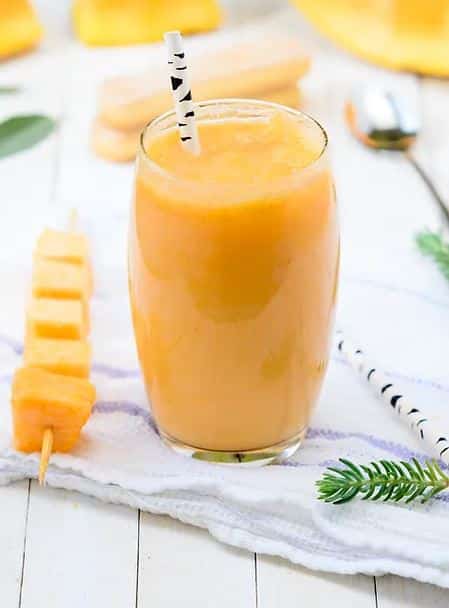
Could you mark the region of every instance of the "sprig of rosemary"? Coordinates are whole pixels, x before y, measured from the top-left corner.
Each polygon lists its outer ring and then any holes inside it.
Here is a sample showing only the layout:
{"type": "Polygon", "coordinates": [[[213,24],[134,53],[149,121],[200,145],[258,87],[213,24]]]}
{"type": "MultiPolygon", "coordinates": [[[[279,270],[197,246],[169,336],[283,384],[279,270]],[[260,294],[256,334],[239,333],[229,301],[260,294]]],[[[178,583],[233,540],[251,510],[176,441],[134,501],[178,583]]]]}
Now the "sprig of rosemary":
{"type": "Polygon", "coordinates": [[[423,254],[433,259],[444,276],[449,280],[449,243],[444,240],[441,234],[432,232],[428,230],[420,233],[417,235],[416,240],[418,247],[423,254]]]}
{"type": "Polygon", "coordinates": [[[360,495],[363,500],[404,501],[408,503],[419,497],[423,504],[443,490],[449,488],[449,478],[435,461],[428,461],[422,466],[416,458],[409,462],[402,461],[398,462],[383,460],[372,462],[368,465],[357,465],[347,459],[339,459],[345,468],[329,467],[323,475],[316,483],[318,490],[318,498],[328,503],[339,504],[345,503],[360,495]]]}

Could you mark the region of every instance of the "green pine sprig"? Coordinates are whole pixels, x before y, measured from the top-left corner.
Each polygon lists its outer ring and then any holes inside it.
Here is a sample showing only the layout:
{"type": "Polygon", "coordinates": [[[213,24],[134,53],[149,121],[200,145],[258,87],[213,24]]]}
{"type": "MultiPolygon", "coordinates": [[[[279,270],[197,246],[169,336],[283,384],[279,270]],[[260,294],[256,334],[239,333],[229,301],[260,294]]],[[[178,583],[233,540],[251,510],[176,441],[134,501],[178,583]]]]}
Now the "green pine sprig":
{"type": "Polygon", "coordinates": [[[441,234],[432,232],[428,230],[422,232],[417,235],[416,240],[418,247],[423,254],[433,259],[439,269],[445,277],[445,278],[449,280],[449,243],[444,240],[441,234]]]}
{"type": "Polygon", "coordinates": [[[368,465],[357,465],[347,459],[339,459],[344,468],[329,467],[323,475],[316,483],[318,490],[318,498],[326,502],[336,504],[344,504],[359,495],[363,500],[404,501],[408,503],[418,498],[424,503],[442,491],[449,488],[449,478],[435,461],[428,461],[422,466],[416,458],[409,462],[402,461],[398,462],[383,460],[372,462],[368,465]]]}

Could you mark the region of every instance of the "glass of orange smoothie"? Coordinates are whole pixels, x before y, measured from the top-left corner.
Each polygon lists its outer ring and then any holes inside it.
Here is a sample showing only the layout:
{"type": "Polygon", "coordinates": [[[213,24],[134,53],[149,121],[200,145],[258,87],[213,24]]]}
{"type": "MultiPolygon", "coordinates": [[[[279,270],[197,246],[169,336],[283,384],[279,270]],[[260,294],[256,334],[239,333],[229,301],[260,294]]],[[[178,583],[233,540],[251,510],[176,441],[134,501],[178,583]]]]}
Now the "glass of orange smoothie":
{"type": "Polygon", "coordinates": [[[333,183],[327,156],[327,137],[320,124],[304,114],[276,104],[239,99],[199,103],[196,112],[202,154],[195,156],[181,146],[174,112],[167,113],[148,125],[142,135],[138,158],[129,237],[129,279],[132,314],[139,357],[156,424],[164,441],[178,451],[213,462],[265,464],[289,456],[299,447],[318,397],[327,365],[337,289],[339,257],[339,234],[333,183]]]}

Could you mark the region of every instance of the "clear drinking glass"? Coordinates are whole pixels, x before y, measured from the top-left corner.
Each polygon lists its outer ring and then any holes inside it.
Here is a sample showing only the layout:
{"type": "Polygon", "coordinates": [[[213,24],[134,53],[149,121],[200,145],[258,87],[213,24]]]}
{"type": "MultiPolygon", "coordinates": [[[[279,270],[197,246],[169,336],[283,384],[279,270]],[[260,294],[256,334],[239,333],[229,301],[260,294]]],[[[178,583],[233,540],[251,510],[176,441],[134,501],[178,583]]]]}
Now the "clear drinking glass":
{"type": "MultiPolygon", "coordinates": [[[[305,166],[292,167],[288,174],[267,176],[272,167],[264,166],[264,180],[245,169],[247,159],[242,155],[242,173],[238,180],[226,163],[239,163],[239,137],[232,152],[223,154],[220,179],[208,179],[207,166],[198,179],[188,178],[161,166],[151,156],[154,145],[164,146],[164,136],[176,129],[176,116],[172,111],[151,122],[144,130],[138,155],[129,235],[129,283],[134,327],[139,357],[154,416],[162,439],[176,450],[204,460],[231,463],[267,463],[291,455],[301,443],[320,390],[328,360],[338,280],[339,234],[333,183],[328,161],[326,132],[315,120],[300,112],[272,103],[237,99],[210,101],[198,104],[196,113],[200,134],[218,122],[224,130],[249,121],[269,121],[280,115],[299,127],[303,141],[294,142],[298,148],[312,139],[317,153],[305,166]],[[226,180],[228,168],[232,179],[226,180]]],[[[255,145],[251,154],[263,154],[255,145]]]]}

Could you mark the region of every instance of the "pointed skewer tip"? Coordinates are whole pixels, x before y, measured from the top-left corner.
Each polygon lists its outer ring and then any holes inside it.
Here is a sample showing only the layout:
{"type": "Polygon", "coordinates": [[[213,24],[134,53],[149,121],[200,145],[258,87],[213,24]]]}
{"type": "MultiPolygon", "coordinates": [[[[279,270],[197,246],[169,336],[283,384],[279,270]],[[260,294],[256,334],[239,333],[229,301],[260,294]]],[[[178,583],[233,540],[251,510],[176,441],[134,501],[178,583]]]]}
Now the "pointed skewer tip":
{"type": "Polygon", "coordinates": [[[69,232],[75,232],[77,231],[78,219],[78,212],[76,208],[72,208],[69,214],[67,225],[67,228],[69,232]]]}

